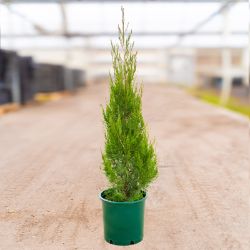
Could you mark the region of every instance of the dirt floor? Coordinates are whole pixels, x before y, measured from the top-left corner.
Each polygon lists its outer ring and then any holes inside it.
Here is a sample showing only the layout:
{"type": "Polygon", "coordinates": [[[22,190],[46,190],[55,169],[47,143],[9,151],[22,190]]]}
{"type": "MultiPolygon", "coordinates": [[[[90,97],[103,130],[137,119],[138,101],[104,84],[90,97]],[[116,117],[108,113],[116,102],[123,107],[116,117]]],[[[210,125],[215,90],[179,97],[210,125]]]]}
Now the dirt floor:
{"type": "MultiPolygon", "coordinates": [[[[74,249],[101,250],[124,249],[104,243],[103,236],[101,203],[98,197],[99,192],[107,186],[101,168],[101,152],[103,145],[103,129],[100,105],[105,103],[108,91],[107,86],[97,84],[86,88],[77,95],[41,105],[26,108],[0,117],[0,250],[22,249],[69,250],[74,249]]],[[[144,98],[143,103],[144,113],[151,137],[155,137],[159,164],[159,177],[149,190],[146,208],[144,241],[127,249],[158,250],[204,250],[249,249],[248,240],[249,235],[247,215],[249,211],[248,201],[249,195],[249,181],[248,174],[249,160],[247,156],[249,152],[249,127],[247,119],[198,101],[181,90],[159,85],[146,85],[144,89],[144,98]]]]}

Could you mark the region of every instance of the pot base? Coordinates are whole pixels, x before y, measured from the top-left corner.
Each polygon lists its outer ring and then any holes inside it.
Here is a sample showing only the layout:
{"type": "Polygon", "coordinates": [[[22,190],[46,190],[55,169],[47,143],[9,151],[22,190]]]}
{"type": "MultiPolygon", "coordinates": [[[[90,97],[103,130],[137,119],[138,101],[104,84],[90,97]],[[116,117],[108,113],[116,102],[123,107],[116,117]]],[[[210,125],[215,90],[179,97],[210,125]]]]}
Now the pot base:
{"type": "Polygon", "coordinates": [[[123,242],[123,243],[119,241],[120,242],[115,242],[111,240],[105,239],[105,241],[113,245],[125,246],[132,245],[139,243],[144,239],[136,240],[138,241],[123,242]]]}

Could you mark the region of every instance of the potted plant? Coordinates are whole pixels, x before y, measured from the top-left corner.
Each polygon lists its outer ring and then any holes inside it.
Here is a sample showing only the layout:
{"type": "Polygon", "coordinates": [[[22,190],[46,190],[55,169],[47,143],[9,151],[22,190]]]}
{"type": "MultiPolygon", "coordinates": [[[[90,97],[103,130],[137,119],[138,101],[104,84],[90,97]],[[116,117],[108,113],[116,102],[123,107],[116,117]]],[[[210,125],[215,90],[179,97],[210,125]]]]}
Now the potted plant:
{"type": "Polygon", "coordinates": [[[120,245],[128,245],[140,242],[143,238],[144,212],[144,207],[147,187],[156,177],[158,172],[157,167],[157,160],[153,144],[149,140],[146,128],[142,114],[142,88],[136,84],[135,79],[137,53],[133,51],[134,44],[131,40],[132,30],[127,35],[127,29],[124,22],[124,10],[122,7],[122,22],[120,27],[118,24],[119,36],[119,43],[114,45],[111,41],[112,51],[112,58],[114,75],[110,77],[110,98],[106,108],[103,108],[103,113],[105,128],[105,147],[102,155],[104,171],[111,187],[100,194],[103,207],[104,232],[105,240],[111,244],[120,245]]]}

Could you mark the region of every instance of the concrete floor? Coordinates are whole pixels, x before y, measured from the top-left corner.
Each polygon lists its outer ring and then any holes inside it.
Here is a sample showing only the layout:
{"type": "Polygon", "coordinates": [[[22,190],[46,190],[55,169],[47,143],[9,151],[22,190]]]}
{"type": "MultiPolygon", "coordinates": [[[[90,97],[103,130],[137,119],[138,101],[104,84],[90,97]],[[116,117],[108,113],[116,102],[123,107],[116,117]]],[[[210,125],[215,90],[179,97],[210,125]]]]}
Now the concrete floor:
{"type": "MultiPolygon", "coordinates": [[[[73,96],[61,100],[23,109],[17,112],[0,117],[0,250],[25,249],[66,250],[77,249],[100,250],[124,249],[104,243],[103,236],[101,203],[98,198],[98,193],[106,187],[106,181],[101,169],[101,150],[103,146],[103,129],[100,105],[105,103],[108,91],[106,85],[94,85],[73,96]]],[[[249,185],[248,171],[249,163],[248,155],[249,128],[247,119],[198,101],[181,90],[159,85],[147,85],[144,89],[143,107],[151,138],[155,137],[159,163],[159,177],[149,190],[149,195],[146,206],[145,229],[145,237],[142,243],[129,247],[129,249],[156,250],[190,250],[249,249],[248,240],[249,235],[247,215],[249,211],[248,203],[249,185]]]]}

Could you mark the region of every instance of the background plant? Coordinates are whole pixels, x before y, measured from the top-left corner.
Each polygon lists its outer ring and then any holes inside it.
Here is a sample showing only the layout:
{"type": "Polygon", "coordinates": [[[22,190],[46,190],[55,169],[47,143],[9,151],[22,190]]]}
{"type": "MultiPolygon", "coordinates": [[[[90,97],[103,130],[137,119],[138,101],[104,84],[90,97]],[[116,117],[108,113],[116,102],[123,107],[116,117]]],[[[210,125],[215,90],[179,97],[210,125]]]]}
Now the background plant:
{"type": "Polygon", "coordinates": [[[111,41],[112,51],[112,58],[114,74],[112,77],[110,74],[110,100],[103,112],[105,127],[105,148],[102,156],[105,173],[109,181],[111,188],[105,192],[105,197],[110,200],[119,201],[130,201],[142,198],[142,193],[157,175],[157,160],[153,145],[149,140],[142,114],[142,101],[141,103],[142,91],[141,86],[137,86],[135,82],[136,62],[137,53],[133,51],[135,42],[131,42],[132,30],[126,36],[128,25],[125,29],[124,14],[124,10],[122,7],[122,22],[120,27],[118,24],[119,38],[119,43],[114,45],[111,41]]]}

